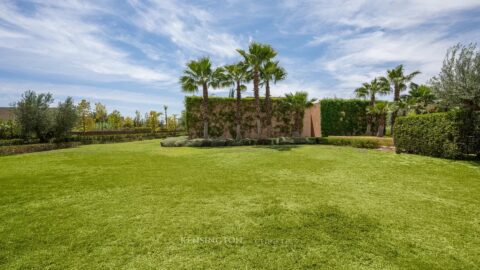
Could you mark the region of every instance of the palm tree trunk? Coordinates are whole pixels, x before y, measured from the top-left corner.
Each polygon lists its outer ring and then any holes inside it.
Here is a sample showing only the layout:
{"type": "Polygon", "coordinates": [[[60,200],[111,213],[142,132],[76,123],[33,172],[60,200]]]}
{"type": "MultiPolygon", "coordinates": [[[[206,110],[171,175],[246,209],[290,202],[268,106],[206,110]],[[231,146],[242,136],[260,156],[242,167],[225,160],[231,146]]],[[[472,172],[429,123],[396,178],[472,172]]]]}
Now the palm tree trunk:
{"type": "Polygon", "coordinates": [[[203,94],[202,111],[204,127],[203,130],[203,135],[204,139],[208,139],[209,136],[208,131],[208,87],[206,83],[204,83],[203,86],[203,94]]]}
{"type": "MultiPolygon", "coordinates": [[[[373,120],[373,116],[369,114],[368,116],[367,114],[367,125],[366,134],[367,136],[371,136],[373,134],[372,130],[373,120]]],[[[370,97],[370,99],[369,106],[372,107],[375,105],[376,99],[375,95],[373,92],[370,97]]]]}
{"type": "Polygon", "coordinates": [[[241,86],[239,81],[237,81],[236,98],[236,141],[241,140],[241,110],[240,112],[241,106],[241,86]]]}
{"type": "Polygon", "coordinates": [[[371,136],[372,134],[372,129],[371,131],[372,125],[372,118],[371,116],[367,116],[367,125],[366,132],[365,132],[367,136],[371,136]]]}
{"type": "Polygon", "coordinates": [[[256,109],[256,113],[257,119],[256,118],[257,126],[257,138],[261,138],[261,108],[259,94],[259,74],[258,67],[255,67],[253,71],[253,75],[254,93],[256,109]]]}
{"type": "MultiPolygon", "coordinates": [[[[396,118],[398,112],[398,108],[397,110],[394,110],[391,115],[391,129],[390,135],[393,136],[394,134],[394,126],[396,118]]],[[[395,85],[394,88],[394,101],[397,102],[400,100],[400,89],[398,85],[395,85]]]]}
{"type": "Polygon", "coordinates": [[[386,115],[379,115],[379,119],[378,120],[379,124],[378,128],[377,137],[382,137],[384,136],[385,122],[386,115]]]}
{"type": "Polygon", "coordinates": [[[266,80],[266,92],[265,99],[266,109],[267,127],[267,137],[271,137],[272,135],[272,124],[271,120],[272,117],[271,112],[272,114],[271,106],[270,87],[269,82],[270,81],[266,80]]]}

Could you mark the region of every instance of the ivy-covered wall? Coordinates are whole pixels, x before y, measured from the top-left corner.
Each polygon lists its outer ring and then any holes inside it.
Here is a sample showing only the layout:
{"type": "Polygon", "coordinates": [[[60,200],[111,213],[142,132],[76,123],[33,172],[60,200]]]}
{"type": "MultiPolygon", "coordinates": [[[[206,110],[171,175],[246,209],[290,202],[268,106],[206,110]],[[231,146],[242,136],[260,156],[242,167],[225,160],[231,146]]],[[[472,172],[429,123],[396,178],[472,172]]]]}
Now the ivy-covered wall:
{"type": "MultiPolygon", "coordinates": [[[[236,138],[235,109],[235,98],[215,97],[209,97],[209,136],[213,137],[236,138]]],[[[282,104],[282,98],[272,98],[272,136],[276,137],[292,135],[294,121],[292,112],[286,110],[282,104]]],[[[203,123],[201,111],[202,98],[197,96],[188,96],[185,98],[186,120],[187,130],[189,137],[194,138],[202,137],[203,133],[203,123]]],[[[252,138],[256,137],[256,130],[255,121],[256,117],[255,102],[255,98],[243,98],[241,101],[241,116],[242,114],[241,126],[242,138],[252,138]]],[[[262,131],[266,132],[265,98],[261,98],[262,119],[262,131]]]]}
{"type": "Polygon", "coordinates": [[[322,134],[323,136],[336,135],[364,135],[367,126],[366,109],[368,105],[368,101],[352,99],[323,99],[321,102],[321,116],[322,134]]]}

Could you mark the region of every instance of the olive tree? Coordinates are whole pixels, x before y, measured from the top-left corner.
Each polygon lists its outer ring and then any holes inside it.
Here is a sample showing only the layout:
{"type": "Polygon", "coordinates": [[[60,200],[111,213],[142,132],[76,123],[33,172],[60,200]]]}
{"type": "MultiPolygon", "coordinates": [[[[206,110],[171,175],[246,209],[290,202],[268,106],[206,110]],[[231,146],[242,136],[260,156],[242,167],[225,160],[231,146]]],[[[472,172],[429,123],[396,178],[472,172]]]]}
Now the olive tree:
{"type": "Polygon", "coordinates": [[[476,44],[471,44],[467,46],[457,44],[448,50],[440,74],[431,80],[433,91],[438,98],[440,103],[450,108],[454,107],[458,107],[470,110],[480,110],[480,51],[476,51],[476,44]]]}
{"type": "Polygon", "coordinates": [[[34,135],[43,142],[48,140],[49,134],[51,132],[52,120],[51,110],[49,107],[53,100],[52,93],[43,93],[38,95],[33,91],[29,90],[22,94],[21,100],[14,104],[14,108],[15,120],[19,127],[21,137],[25,139],[33,135],[34,135]]]}

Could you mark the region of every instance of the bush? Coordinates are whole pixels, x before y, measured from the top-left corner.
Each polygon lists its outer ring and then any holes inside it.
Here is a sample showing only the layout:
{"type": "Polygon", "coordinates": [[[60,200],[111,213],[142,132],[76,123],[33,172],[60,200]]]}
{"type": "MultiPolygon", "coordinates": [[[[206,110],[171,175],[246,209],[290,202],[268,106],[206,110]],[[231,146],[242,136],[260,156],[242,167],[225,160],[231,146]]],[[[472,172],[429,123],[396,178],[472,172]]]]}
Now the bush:
{"type": "Polygon", "coordinates": [[[358,138],[347,138],[323,137],[325,138],[320,138],[319,142],[320,144],[324,144],[342,146],[350,146],[358,148],[376,149],[380,147],[380,145],[379,141],[373,138],[372,139],[358,138]]]}
{"type": "Polygon", "coordinates": [[[193,139],[189,140],[185,137],[174,137],[165,139],[161,143],[162,147],[176,147],[180,146],[197,147],[212,147],[235,146],[244,146],[267,145],[286,145],[309,144],[324,144],[344,146],[350,146],[360,148],[379,148],[381,141],[374,138],[370,139],[360,138],[361,139],[353,138],[326,138],[308,137],[294,138],[286,137],[263,139],[248,139],[248,138],[237,141],[226,139],[193,139]]]}
{"type": "Polygon", "coordinates": [[[332,99],[323,99],[321,102],[321,121],[322,133],[324,136],[337,135],[345,136],[346,135],[361,135],[365,133],[367,125],[366,109],[368,105],[368,101],[360,100],[332,99]]]}
{"type": "Polygon", "coordinates": [[[52,143],[38,144],[20,145],[16,145],[6,146],[0,147],[0,156],[12,155],[17,154],[32,153],[34,152],[45,151],[76,147],[80,145],[78,142],[72,142],[68,143],[52,143]]]}
{"type": "Polygon", "coordinates": [[[479,113],[475,114],[464,111],[452,111],[445,113],[436,113],[403,117],[399,118],[395,125],[395,129],[394,140],[398,154],[402,152],[454,159],[464,158],[471,154],[479,155],[480,151],[479,143],[480,133],[480,118],[479,113]]]}
{"type": "Polygon", "coordinates": [[[185,136],[181,136],[177,137],[170,137],[163,140],[160,143],[162,147],[174,147],[185,146],[187,142],[188,138],[185,136]]]}

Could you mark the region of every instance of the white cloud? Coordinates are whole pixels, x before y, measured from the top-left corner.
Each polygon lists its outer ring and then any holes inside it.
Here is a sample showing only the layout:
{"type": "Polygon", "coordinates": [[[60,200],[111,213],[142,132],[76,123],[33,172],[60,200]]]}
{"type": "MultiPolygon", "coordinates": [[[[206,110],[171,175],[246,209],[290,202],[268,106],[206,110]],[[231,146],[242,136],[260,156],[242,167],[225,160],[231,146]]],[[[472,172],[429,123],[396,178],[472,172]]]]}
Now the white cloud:
{"type": "Polygon", "coordinates": [[[189,51],[193,54],[203,53],[218,57],[224,57],[228,58],[237,56],[235,49],[240,47],[239,42],[229,33],[222,31],[220,27],[214,25],[215,17],[205,10],[192,5],[185,4],[178,1],[145,1],[129,0],[131,6],[135,9],[136,13],[132,18],[133,22],[139,27],[149,32],[161,35],[166,36],[174,43],[185,50],[189,51]]]}
{"type": "Polygon", "coordinates": [[[175,79],[167,70],[159,70],[138,65],[131,62],[127,53],[113,46],[107,41],[104,29],[97,24],[89,22],[85,15],[93,15],[101,11],[101,7],[95,8],[90,4],[71,0],[67,6],[63,1],[45,2],[36,6],[35,14],[24,14],[13,4],[6,2],[0,3],[0,18],[7,23],[0,26],[0,48],[8,49],[9,54],[14,54],[21,58],[25,54],[30,55],[33,63],[43,65],[36,68],[63,74],[68,72],[74,77],[79,70],[116,77],[122,79],[128,78],[144,82],[161,81],[167,82],[175,79]],[[40,62],[34,58],[40,58],[46,61],[40,62]],[[63,63],[59,66],[51,65],[53,63],[63,63]]]}
{"type": "Polygon", "coordinates": [[[453,1],[418,0],[398,1],[364,0],[354,1],[349,0],[335,1],[297,1],[285,0],[282,5],[291,10],[283,27],[288,28],[297,27],[291,31],[313,36],[305,45],[311,47],[323,45],[323,54],[314,61],[312,70],[327,74],[337,82],[332,86],[340,96],[349,97],[352,91],[363,82],[368,81],[377,76],[384,75],[386,70],[394,67],[398,64],[404,64],[408,73],[414,70],[419,70],[423,73],[415,79],[419,82],[424,83],[430,78],[439,72],[441,64],[447,49],[458,42],[468,43],[479,39],[479,30],[456,33],[451,31],[452,27],[463,20],[458,12],[480,7],[479,0],[453,1]]]}

